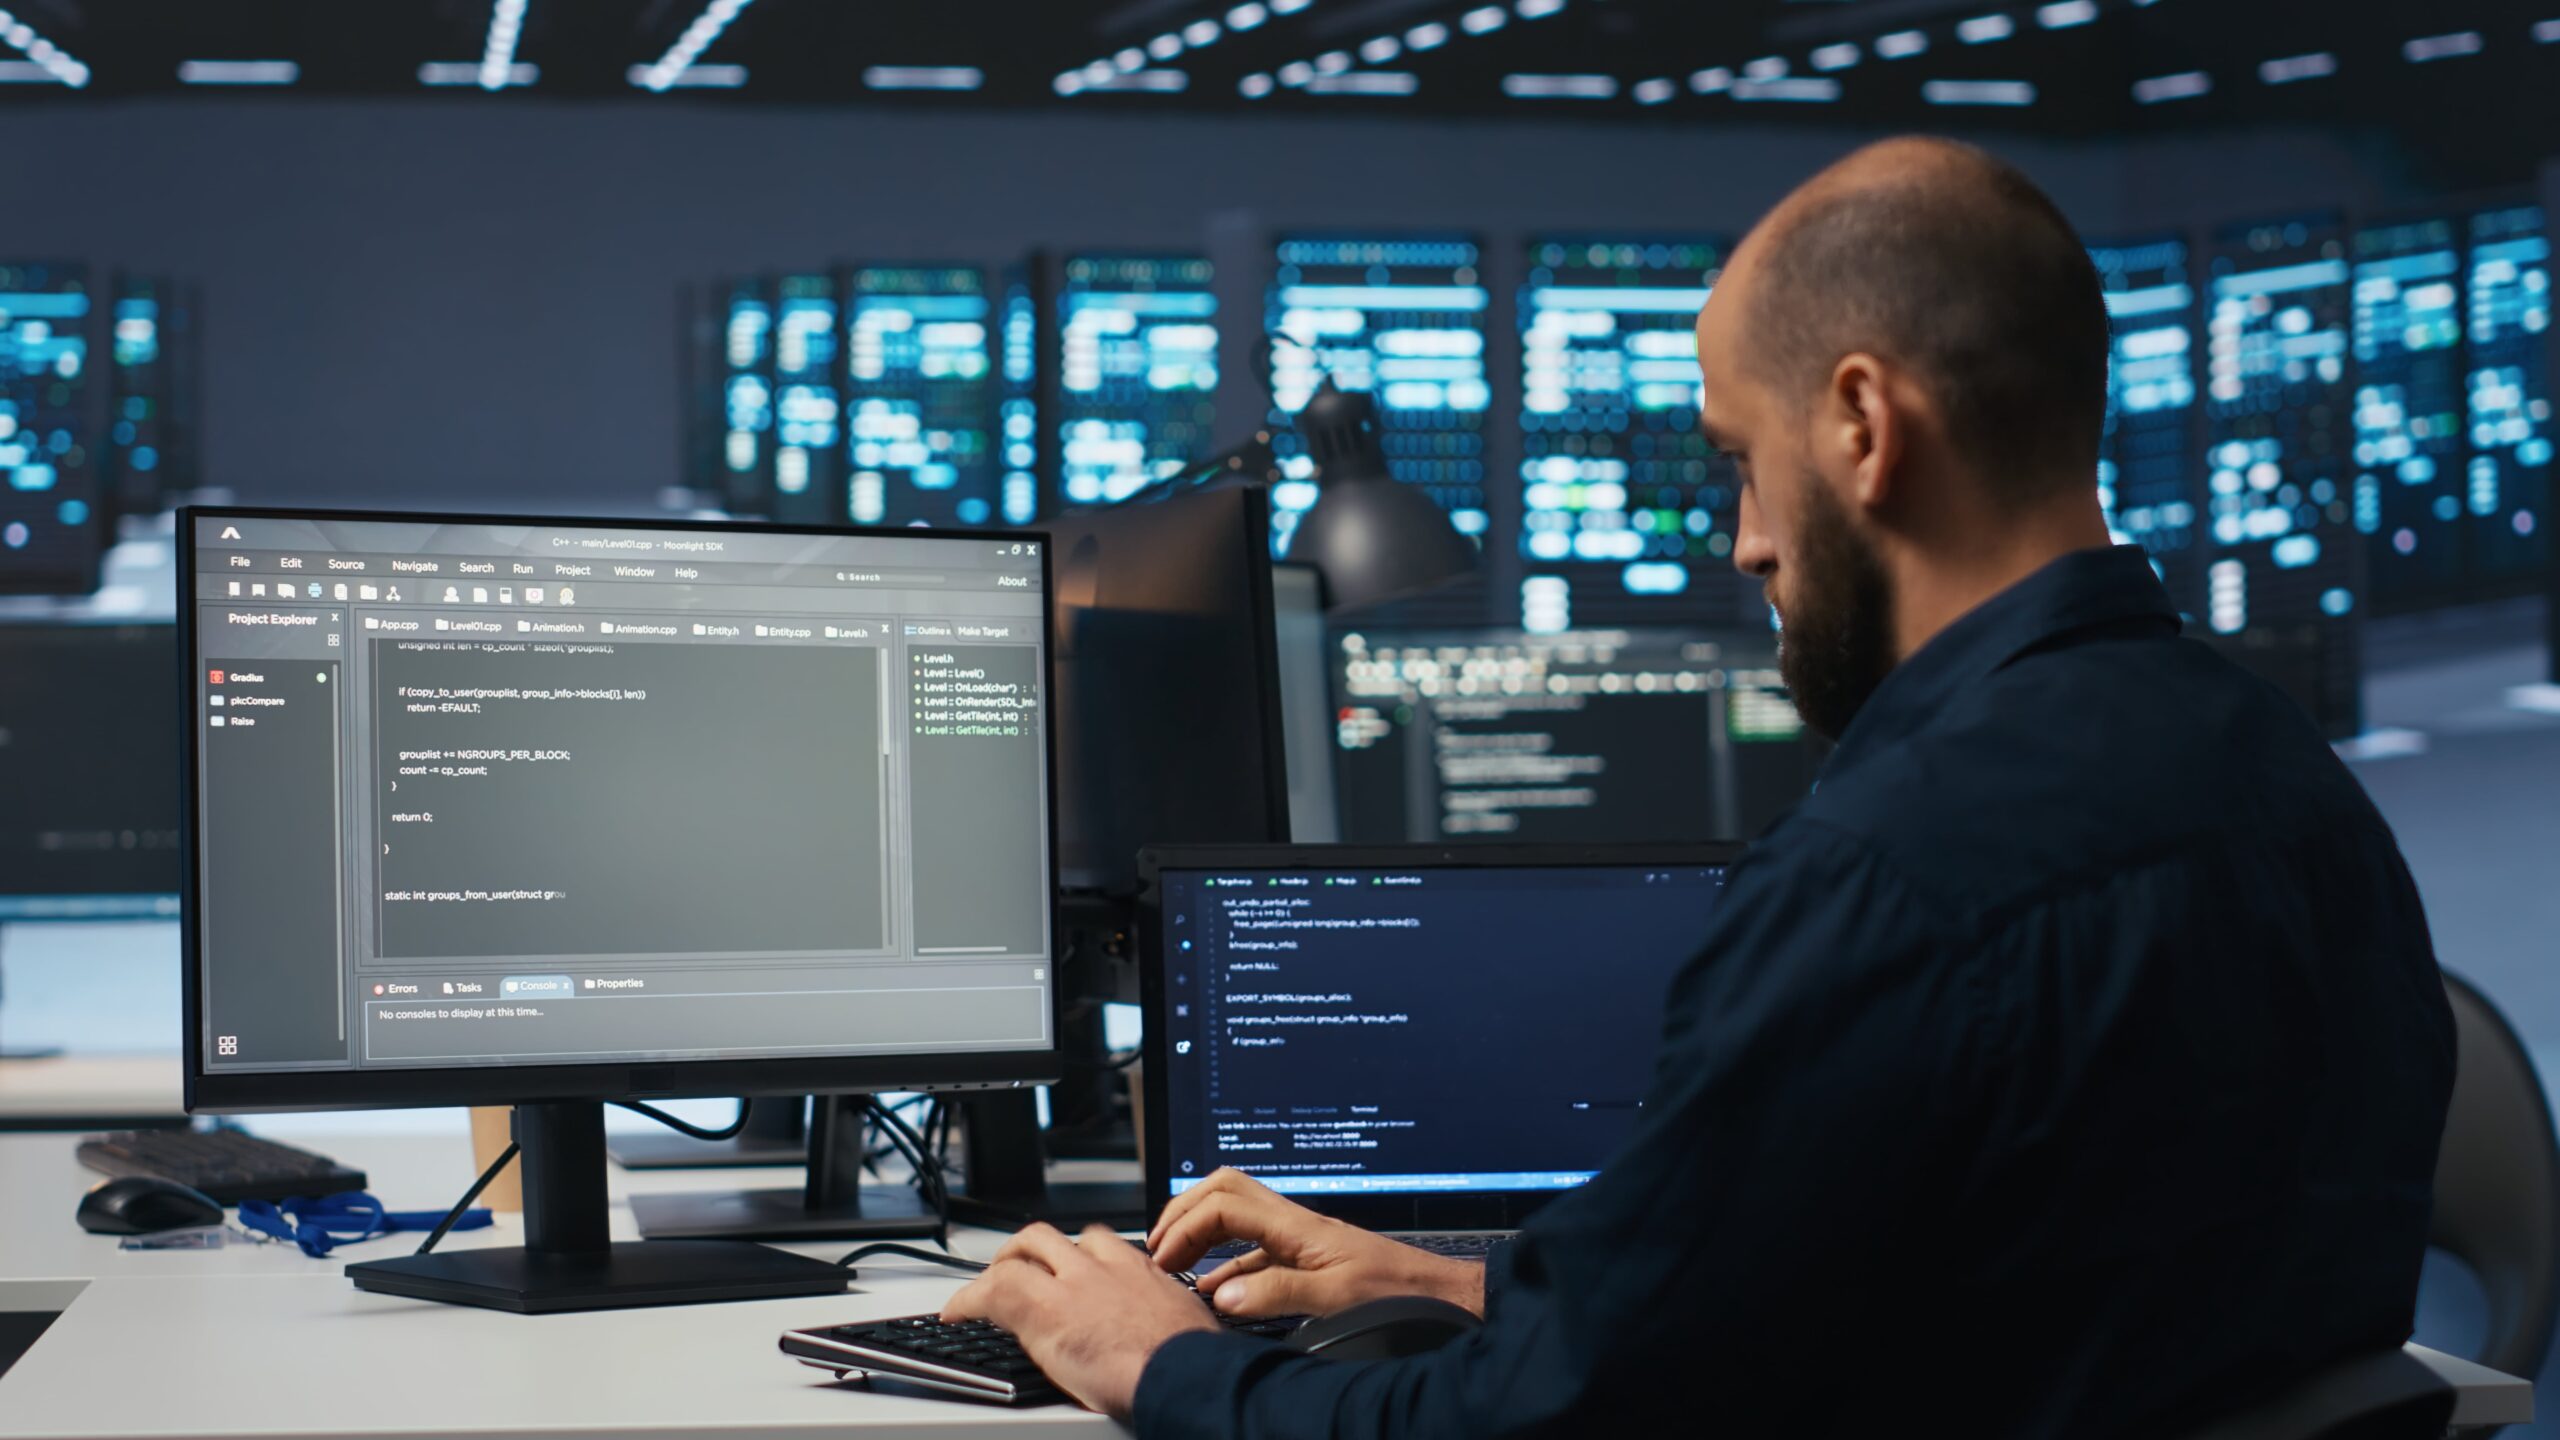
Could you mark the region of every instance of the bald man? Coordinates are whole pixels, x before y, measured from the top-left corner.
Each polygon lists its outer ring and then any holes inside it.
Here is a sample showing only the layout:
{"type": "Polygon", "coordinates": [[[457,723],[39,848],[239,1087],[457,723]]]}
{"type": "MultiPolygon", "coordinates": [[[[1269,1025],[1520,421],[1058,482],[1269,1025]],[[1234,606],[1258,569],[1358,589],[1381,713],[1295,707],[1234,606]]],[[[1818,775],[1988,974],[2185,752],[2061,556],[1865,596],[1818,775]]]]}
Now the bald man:
{"type": "Polygon", "coordinates": [[[2102,1437],[2168,1434],[2408,1333],[2452,1064],[2452,1032],[2417,894],[2387,827],[2302,713],[2192,640],[2138,549],[2112,548],[2093,491],[2109,342],[2098,282],[2068,223],[2021,174],[1969,147],[1906,139],[1861,150],[1788,197],[1741,245],[1699,321],[1704,430],[1742,477],[1737,565],[1761,579],[1783,622],[1782,669],[1808,723],[1838,740],[1815,794],[1757,841],[1733,873],[1704,950],[1671,985],[1657,1070],[1636,1136],[1593,1182],[1546,1208],[1484,1267],[1438,1258],[1311,1214],[1229,1171],[1174,1199],[1142,1252],[1103,1235],[1024,1231],[949,1310],[1011,1327],[1053,1379],[1148,1436],[1895,1435],[2102,1437]],[[1200,1301],[1165,1277],[1230,1237],[1261,1248],[1201,1280],[1220,1311],[1317,1313],[1385,1294],[1437,1294],[1485,1316],[1479,1332],[1415,1359],[1350,1366],[1217,1332],[1200,1301]]]}

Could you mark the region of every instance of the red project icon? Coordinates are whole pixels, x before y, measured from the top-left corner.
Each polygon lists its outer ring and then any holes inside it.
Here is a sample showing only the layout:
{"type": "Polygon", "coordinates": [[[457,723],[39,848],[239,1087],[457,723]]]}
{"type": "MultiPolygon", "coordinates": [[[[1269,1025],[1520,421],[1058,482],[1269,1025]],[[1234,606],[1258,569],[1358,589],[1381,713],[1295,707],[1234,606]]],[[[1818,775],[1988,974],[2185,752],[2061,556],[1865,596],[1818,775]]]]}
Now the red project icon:
{"type": "Polygon", "coordinates": [[[217,669],[209,671],[209,683],[216,685],[224,684],[224,671],[217,669]]]}

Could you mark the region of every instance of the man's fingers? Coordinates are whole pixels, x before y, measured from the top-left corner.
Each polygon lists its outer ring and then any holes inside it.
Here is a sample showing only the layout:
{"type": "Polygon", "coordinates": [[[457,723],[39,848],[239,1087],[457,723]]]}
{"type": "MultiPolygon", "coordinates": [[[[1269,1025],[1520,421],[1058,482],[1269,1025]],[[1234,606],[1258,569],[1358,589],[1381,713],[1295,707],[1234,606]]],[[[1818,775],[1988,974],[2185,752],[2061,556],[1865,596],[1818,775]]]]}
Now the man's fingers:
{"type": "Polygon", "coordinates": [[[1199,1204],[1168,1229],[1156,1249],[1159,1266],[1172,1270],[1186,1269],[1215,1245],[1237,1239],[1289,1253],[1304,1226],[1316,1217],[1265,1192],[1218,1195],[1199,1204]]]}
{"type": "Polygon", "coordinates": [[[1257,1272],[1272,1264],[1269,1251],[1257,1248],[1230,1260],[1199,1278],[1197,1288],[1202,1295],[1213,1295],[1220,1284],[1238,1276],[1257,1272]]]}
{"type": "Polygon", "coordinates": [[[1276,1267],[1223,1280],[1211,1292],[1214,1308],[1223,1314],[1254,1317],[1323,1312],[1337,1307],[1322,1302],[1323,1283],[1307,1272],[1276,1267]]]}
{"type": "Polygon", "coordinates": [[[1174,1223],[1194,1208],[1216,1196],[1261,1189],[1258,1183],[1232,1168],[1221,1167],[1204,1180],[1175,1196],[1160,1213],[1148,1237],[1148,1250],[1153,1251],[1161,1248],[1164,1236],[1174,1223]]]}
{"type": "Polygon", "coordinates": [[[1054,1274],[1065,1274],[1077,1263],[1080,1254],[1077,1245],[1049,1224],[1036,1222],[1011,1236],[998,1250],[995,1261],[1017,1259],[1037,1264],[1054,1274]]]}
{"type": "Polygon", "coordinates": [[[1054,1274],[1035,1260],[1008,1256],[990,1264],[989,1268],[951,1297],[941,1313],[944,1321],[987,1319],[1008,1329],[1019,1329],[1024,1318],[1037,1306],[1042,1287],[1057,1283],[1054,1274]]]}

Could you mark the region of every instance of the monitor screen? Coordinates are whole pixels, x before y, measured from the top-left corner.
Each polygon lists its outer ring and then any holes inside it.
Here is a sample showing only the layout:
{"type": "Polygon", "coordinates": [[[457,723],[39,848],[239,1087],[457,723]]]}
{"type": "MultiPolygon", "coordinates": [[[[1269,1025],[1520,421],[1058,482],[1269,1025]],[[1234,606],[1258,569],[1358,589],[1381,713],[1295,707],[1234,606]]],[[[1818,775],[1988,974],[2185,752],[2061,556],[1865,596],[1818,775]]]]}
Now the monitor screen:
{"type": "Polygon", "coordinates": [[[1491,397],[1484,356],[1489,293],[1478,272],[1479,246],[1464,238],[1310,237],[1282,238],[1266,309],[1275,441],[1283,472],[1298,483],[1275,493],[1275,529],[1282,543],[1314,500],[1313,466],[1287,425],[1328,378],[1342,390],[1371,393],[1378,411],[1389,469],[1397,480],[1422,487],[1449,512],[1454,527],[1479,538],[1489,528],[1484,428],[1491,397]]]}
{"type": "Polygon", "coordinates": [[[2477,213],[2468,222],[2469,349],[2465,419],[2473,448],[2463,491],[2468,524],[2473,527],[2479,574],[2493,592],[2540,584],[2547,571],[2554,429],[2547,366],[2552,310],[2550,247],[2542,207],[2521,204],[2477,213]]]}
{"type": "Polygon", "coordinates": [[[842,485],[842,402],[837,371],[838,308],[833,277],[823,274],[786,275],[777,282],[773,321],[773,518],[791,524],[831,524],[845,521],[848,501],[842,485]]]}
{"type": "Polygon", "coordinates": [[[844,277],[846,382],[844,395],[850,517],[855,524],[983,525],[1028,522],[1029,512],[1000,505],[994,303],[983,270],[962,266],[862,266],[844,277]]]}
{"type": "Polygon", "coordinates": [[[85,593],[95,585],[102,538],[96,480],[100,459],[89,406],[91,299],[86,270],[72,264],[0,262],[0,592],[85,593]]]}
{"type": "MultiPolygon", "coordinates": [[[[638,1080],[557,1072],[644,1064],[673,1088],[695,1075],[812,1079],[739,1070],[748,1061],[872,1058],[927,1080],[981,1073],[930,1058],[1017,1056],[1051,1049],[1050,846],[1043,543],[987,536],[188,510],[185,517],[194,902],[189,911],[191,1067],[217,1103],[450,1103],[476,1091],[449,1077],[473,1068],[513,1070],[483,1083],[528,1098],[613,1096],[638,1080]]],[[[836,1089],[874,1089],[843,1068],[836,1089]]]]}
{"type": "Polygon", "coordinates": [[[1314,1200],[1563,1191],[1587,1181],[1631,1134],[1652,1077],[1667,987],[1705,940],[1725,876],[1723,865],[1660,857],[1605,864],[1324,863],[1318,854],[1290,867],[1168,868],[1158,876],[1166,1080],[1160,1203],[1225,1165],[1239,1168],[1277,1191],[1314,1200]]]}
{"type": "Polygon", "coordinates": [[[2357,374],[2353,415],[2353,515],[2366,538],[2367,592],[2376,611],[2388,613],[2465,598],[2468,565],[2464,461],[2466,446],[2461,248],[2458,223],[2448,217],[2361,228],[2352,242],[2352,350],[2357,374]]]}
{"type": "Polygon", "coordinates": [[[1467,842],[1579,843],[1749,838],[1802,798],[1819,764],[1816,747],[1784,693],[1766,632],[1601,631],[1536,634],[1514,630],[1390,630],[1363,627],[1339,635],[1336,658],[1339,805],[1343,838],[1354,843],[1467,842]]]}
{"type": "Polygon", "coordinates": [[[1676,616],[1725,625],[1766,619],[1759,585],[1732,567],[1740,493],[1731,466],[1698,433],[1700,386],[1694,327],[1728,250],[1717,241],[1553,240],[1533,242],[1518,308],[1522,350],[1521,435],[1522,551],[1534,573],[1563,581],[1575,624],[1637,623],[1676,616]]]}
{"type": "Polygon", "coordinates": [[[2333,739],[2360,729],[2361,701],[2357,535],[2352,524],[2351,270],[2346,239],[2335,220],[2301,219],[2235,228],[2221,236],[2211,256],[2207,331],[2207,509],[2200,633],[2290,693],[2333,739]]]}
{"type": "Polygon", "coordinates": [[[2099,495],[2111,533],[2118,542],[2142,545],[2183,612],[2195,611],[2199,577],[2194,558],[2201,522],[2202,492],[2195,464],[2199,352],[2195,342],[2198,300],[2189,247],[2182,239],[2090,246],[2109,316],[2111,348],[2107,411],[2099,465],[2099,495]]]}
{"type": "Polygon", "coordinates": [[[1064,261],[1056,293],[1057,341],[1054,415],[1060,490],[1066,505],[1115,504],[1156,481],[1180,475],[1208,452],[1214,420],[1218,369],[1217,303],[1210,262],[1198,257],[1078,255],[1064,261]]]}
{"type": "Polygon", "coordinates": [[[0,625],[0,801],[0,920],[175,917],[182,876],[179,843],[182,792],[177,722],[183,710],[174,626],[167,624],[12,624],[0,625]]]}

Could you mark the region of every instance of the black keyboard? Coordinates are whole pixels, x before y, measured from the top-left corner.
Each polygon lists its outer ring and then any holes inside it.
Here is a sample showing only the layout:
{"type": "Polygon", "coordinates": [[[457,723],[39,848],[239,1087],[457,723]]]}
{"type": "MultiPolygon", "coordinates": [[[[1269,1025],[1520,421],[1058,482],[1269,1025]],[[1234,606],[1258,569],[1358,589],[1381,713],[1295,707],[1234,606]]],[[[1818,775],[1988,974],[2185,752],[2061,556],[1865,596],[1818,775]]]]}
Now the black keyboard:
{"type": "Polygon", "coordinates": [[[230,1130],[204,1132],[170,1129],[110,1133],[81,1141],[76,1154],[84,1167],[109,1176],[147,1176],[178,1182],[228,1207],[250,1199],[277,1201],[293,1197],[321,1197],[366,1189],[367,1175],[311,1152],[230,1130]]]}
{"type": "MultiPolygon", "coordinates": [[[[1015,1406],[1042,1404],[1066,1398],[1025,1354],[1013,1335],[986,1321],[944,1323],[937,1316],[926,1315],[786,1332],[779,1341],[782,1352],[806,1365],[832,1372],[840,1379],[851,1373],[887,1379],[942,1393],[1015,1406]]],[[[1308,1317],[1298,1316],[1252,1319],[1221,1316],[1219,1321],[1231,1332],[1277,1339],[1294,1332],[1308,1317]]]]}
{"type": "MultiPolygon", "coordinates": [[[[1514,1231],[1469,1231],[1465,1232],[1385,1232],[1387,1237],[1440,1256],[1479,1261],[1487,1259],[1493,1249],[1513,1238],[1514,1231]]],[[[1231,1242],[1213,1248],[1192,1268],[1204,1276],[1217,1267],[1255,1248],[1251,1243],[1231,1242]]]]}

